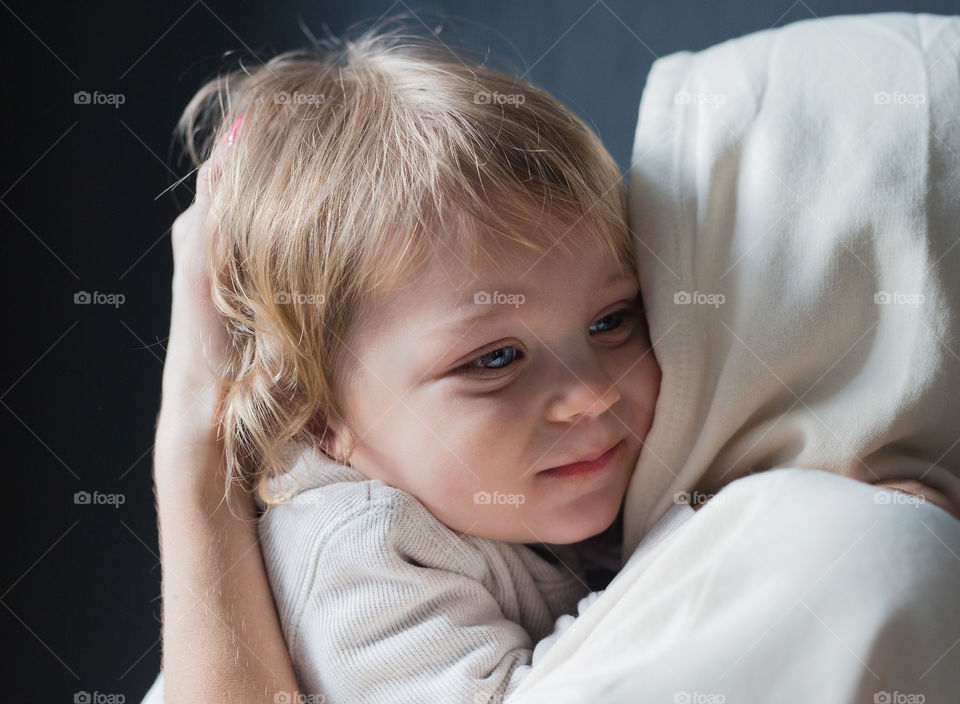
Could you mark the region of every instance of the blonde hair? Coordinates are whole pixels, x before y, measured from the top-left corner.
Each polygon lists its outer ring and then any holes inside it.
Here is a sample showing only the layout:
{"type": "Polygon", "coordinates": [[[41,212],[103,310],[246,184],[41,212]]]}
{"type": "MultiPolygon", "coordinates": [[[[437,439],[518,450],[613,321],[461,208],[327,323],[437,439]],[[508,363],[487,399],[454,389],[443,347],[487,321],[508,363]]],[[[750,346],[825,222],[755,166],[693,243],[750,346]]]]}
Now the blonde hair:
{"type": "Polygon", "coordinates": [[[208,244],[212,299],[230,329],[229,361],[221,380],[225,394],[219,417],[227,482],[255,488],[268,506],[285,499],[268,490],[270,480],[289,469],[285,452],[292,441],[305,441],[342,463],[356,442],[344,419],[343,392],[351,374],[351,353],[345,342],[368,293],[388,281],[401,280],[442,246],[459,245],[489,257],[499,242],[513,241],[543,252],[564,244],[565,233],[574,226],[615,259],[622,272],[636,276],[620,171],[597,137],[579,117],[542,89],[477,62],[466,61],[438,41],[374,27],[353,40],[327,39],[313,48],[283,53],[251,71],[235,70],[206,83],[187,105],[177,128],[195,165],[199,165],[226,136],[236,117],[243,114],[239,137],[227,152],[211,211],[219,226],[208,244]],[[341,430],[347,452],[336,458],[322,444],[328,423],[341,430]],[[545,242],[522,235],[550,224],[545,242]]]}

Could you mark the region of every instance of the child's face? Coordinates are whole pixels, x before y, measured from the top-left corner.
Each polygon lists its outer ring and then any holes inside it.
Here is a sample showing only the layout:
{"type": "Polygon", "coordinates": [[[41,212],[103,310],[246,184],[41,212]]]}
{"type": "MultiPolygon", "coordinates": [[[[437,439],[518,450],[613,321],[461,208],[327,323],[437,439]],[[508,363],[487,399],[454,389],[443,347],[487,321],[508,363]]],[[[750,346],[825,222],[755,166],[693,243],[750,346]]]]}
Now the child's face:
{"type": "Polygon", "coordinates": [[[618,274],[616,263],[596,248],[581,247],[575,230],[567,236],[573,255],[554,247],[546,255],[511,243],[506,267],[469,264],[449,250],[438,256],[421,278],[400,289],[370,297],[360,317],[361,336],[352,335],[349,343],[357,365],[356,383],[346,390],[346,417],[358,440],[349,463],[367,477],[410,492],[449,528],[478,536],[513,542],[571,543],[602,532],[615,518],[653,416],[661,372],[650,345],[635,278],[607,282],[618,274]],[[619,446],[604,469],[560,478],[543,470],[594,456],[618,442],[619,446]],[[456,370],[468,364],[476,369],[473,373],[456,370]]]}

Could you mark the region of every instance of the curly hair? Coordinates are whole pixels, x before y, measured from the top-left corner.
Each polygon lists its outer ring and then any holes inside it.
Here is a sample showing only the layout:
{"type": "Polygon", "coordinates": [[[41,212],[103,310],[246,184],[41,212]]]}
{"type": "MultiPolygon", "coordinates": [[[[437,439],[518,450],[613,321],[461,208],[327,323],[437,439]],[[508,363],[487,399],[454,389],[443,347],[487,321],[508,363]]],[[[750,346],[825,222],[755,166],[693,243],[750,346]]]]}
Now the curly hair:
{"type": "Polygon", "coordinates": [[[636,274],[620,170],[591,129],[556,98],[526,81],[462,57],[435,39],[375,26],[352,40],[329,38],[305,49],[283,53],[252,70],[234,69],[206,83],[188,104],[176,128],[195,166],[203,162],[242,113],[242,135],[228,152],[211,210],[216,226],[207,246],[212,300],[227,324],[232,344],[227,367],[220,379],[225,394],[219,422],[224,446],[227,488],[234,481],[256,491],[268,507],[286,498],[270,492],[268,481],[288,470],[285,452],[292,441],[308,441],[332,459],[346,463],[355,441],[344,419],[343,394],[352,377],[349,335],[368,292],[408,276],[437,250],[456,246],[491,258],[498,244],[510,240],[541,251],[564,246],[563,235],[574,224],[619,263],[622,273],[636,274]],[[557,224],[546,237],[527,237],[546,221],[557,224]],[[324,440],[335,427],[340,451],[324,440]]]}

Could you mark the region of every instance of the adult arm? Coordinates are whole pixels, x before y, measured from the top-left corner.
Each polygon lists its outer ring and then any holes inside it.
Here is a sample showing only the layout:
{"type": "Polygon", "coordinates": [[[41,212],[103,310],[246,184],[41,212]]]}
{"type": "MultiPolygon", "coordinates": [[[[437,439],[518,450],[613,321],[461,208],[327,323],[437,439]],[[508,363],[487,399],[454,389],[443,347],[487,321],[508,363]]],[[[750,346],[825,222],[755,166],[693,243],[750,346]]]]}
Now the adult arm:
{"type": "Polygon", "coordinates": [[[176,220],[172,233],[174,256],[173,296],[170,334],[163,374],[162,405],[158,417],[154,455],[154,477],[159,526],[162,575],[162,621],[164,702],[273,702],[278,691],[297,695],[297,681],[283,638],[257,540],[254,497],[238,489],[225,498],[216,420],[220,393],[209,368],[220,369],[227,345],[227,333],[210,300],[203,250],[210,196],[219,171],[209,161],[198,172],[196,201],[176,220]]]}
{"type": "MultiPolygon", "coordinates": [[[[960,509],[943,493],[918,480],[906,479],[887,479],[870,482],[875,486],[917,497],[922,501],[930,503],[944,510],[955,518],[960,519],[960,509]]],[[[703,507],[707,501],[692,505],[695,511],[703,507]]]]}
{"type": "Polygon", "coordinates": [[[916,701],[955,701],[958,689],[960,612],[954,607],[960,580],[956,557],[960,552],[960,523],[940,509],[917,503],[877,501],[878,492],[864,483],[834,473],[804,469],[772,469],[735,480],[669,537],[669,542],[643,556],[624,571],[534,667],[515,694],[516,704],[577,704],[595,701],[599,690],[608,704],[634,702],[639,691],[650,701],[722,701],[844,704],[855,701],[894,701],[898,696],[916,701]]]}

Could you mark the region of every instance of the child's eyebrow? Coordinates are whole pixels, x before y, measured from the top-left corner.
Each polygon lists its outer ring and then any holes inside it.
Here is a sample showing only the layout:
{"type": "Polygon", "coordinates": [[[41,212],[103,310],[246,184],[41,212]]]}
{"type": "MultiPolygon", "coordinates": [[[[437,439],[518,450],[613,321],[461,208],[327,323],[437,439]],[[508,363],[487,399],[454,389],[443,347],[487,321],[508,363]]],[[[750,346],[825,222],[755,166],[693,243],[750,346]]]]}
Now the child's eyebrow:
{"type": "MultiPolygon", "coordinates": [[[[517,307],[513,305],[484,305],[482,310],[476,310],[471,314],[463,316],[428,329],[425,333],[430,336],[455,335],[466,335],[483,320],[515,314],[517,307]]],[[[455,310],[471,308],[478,305],[471,301],[460,304],[455,310]]]]}
{"type": "Polygon", "coordinates": [[[598,290],[606,290],[625,283],[637,284],[637,280],[634,276],[617,273],[615,273],[602,282],[598,290]]]}

